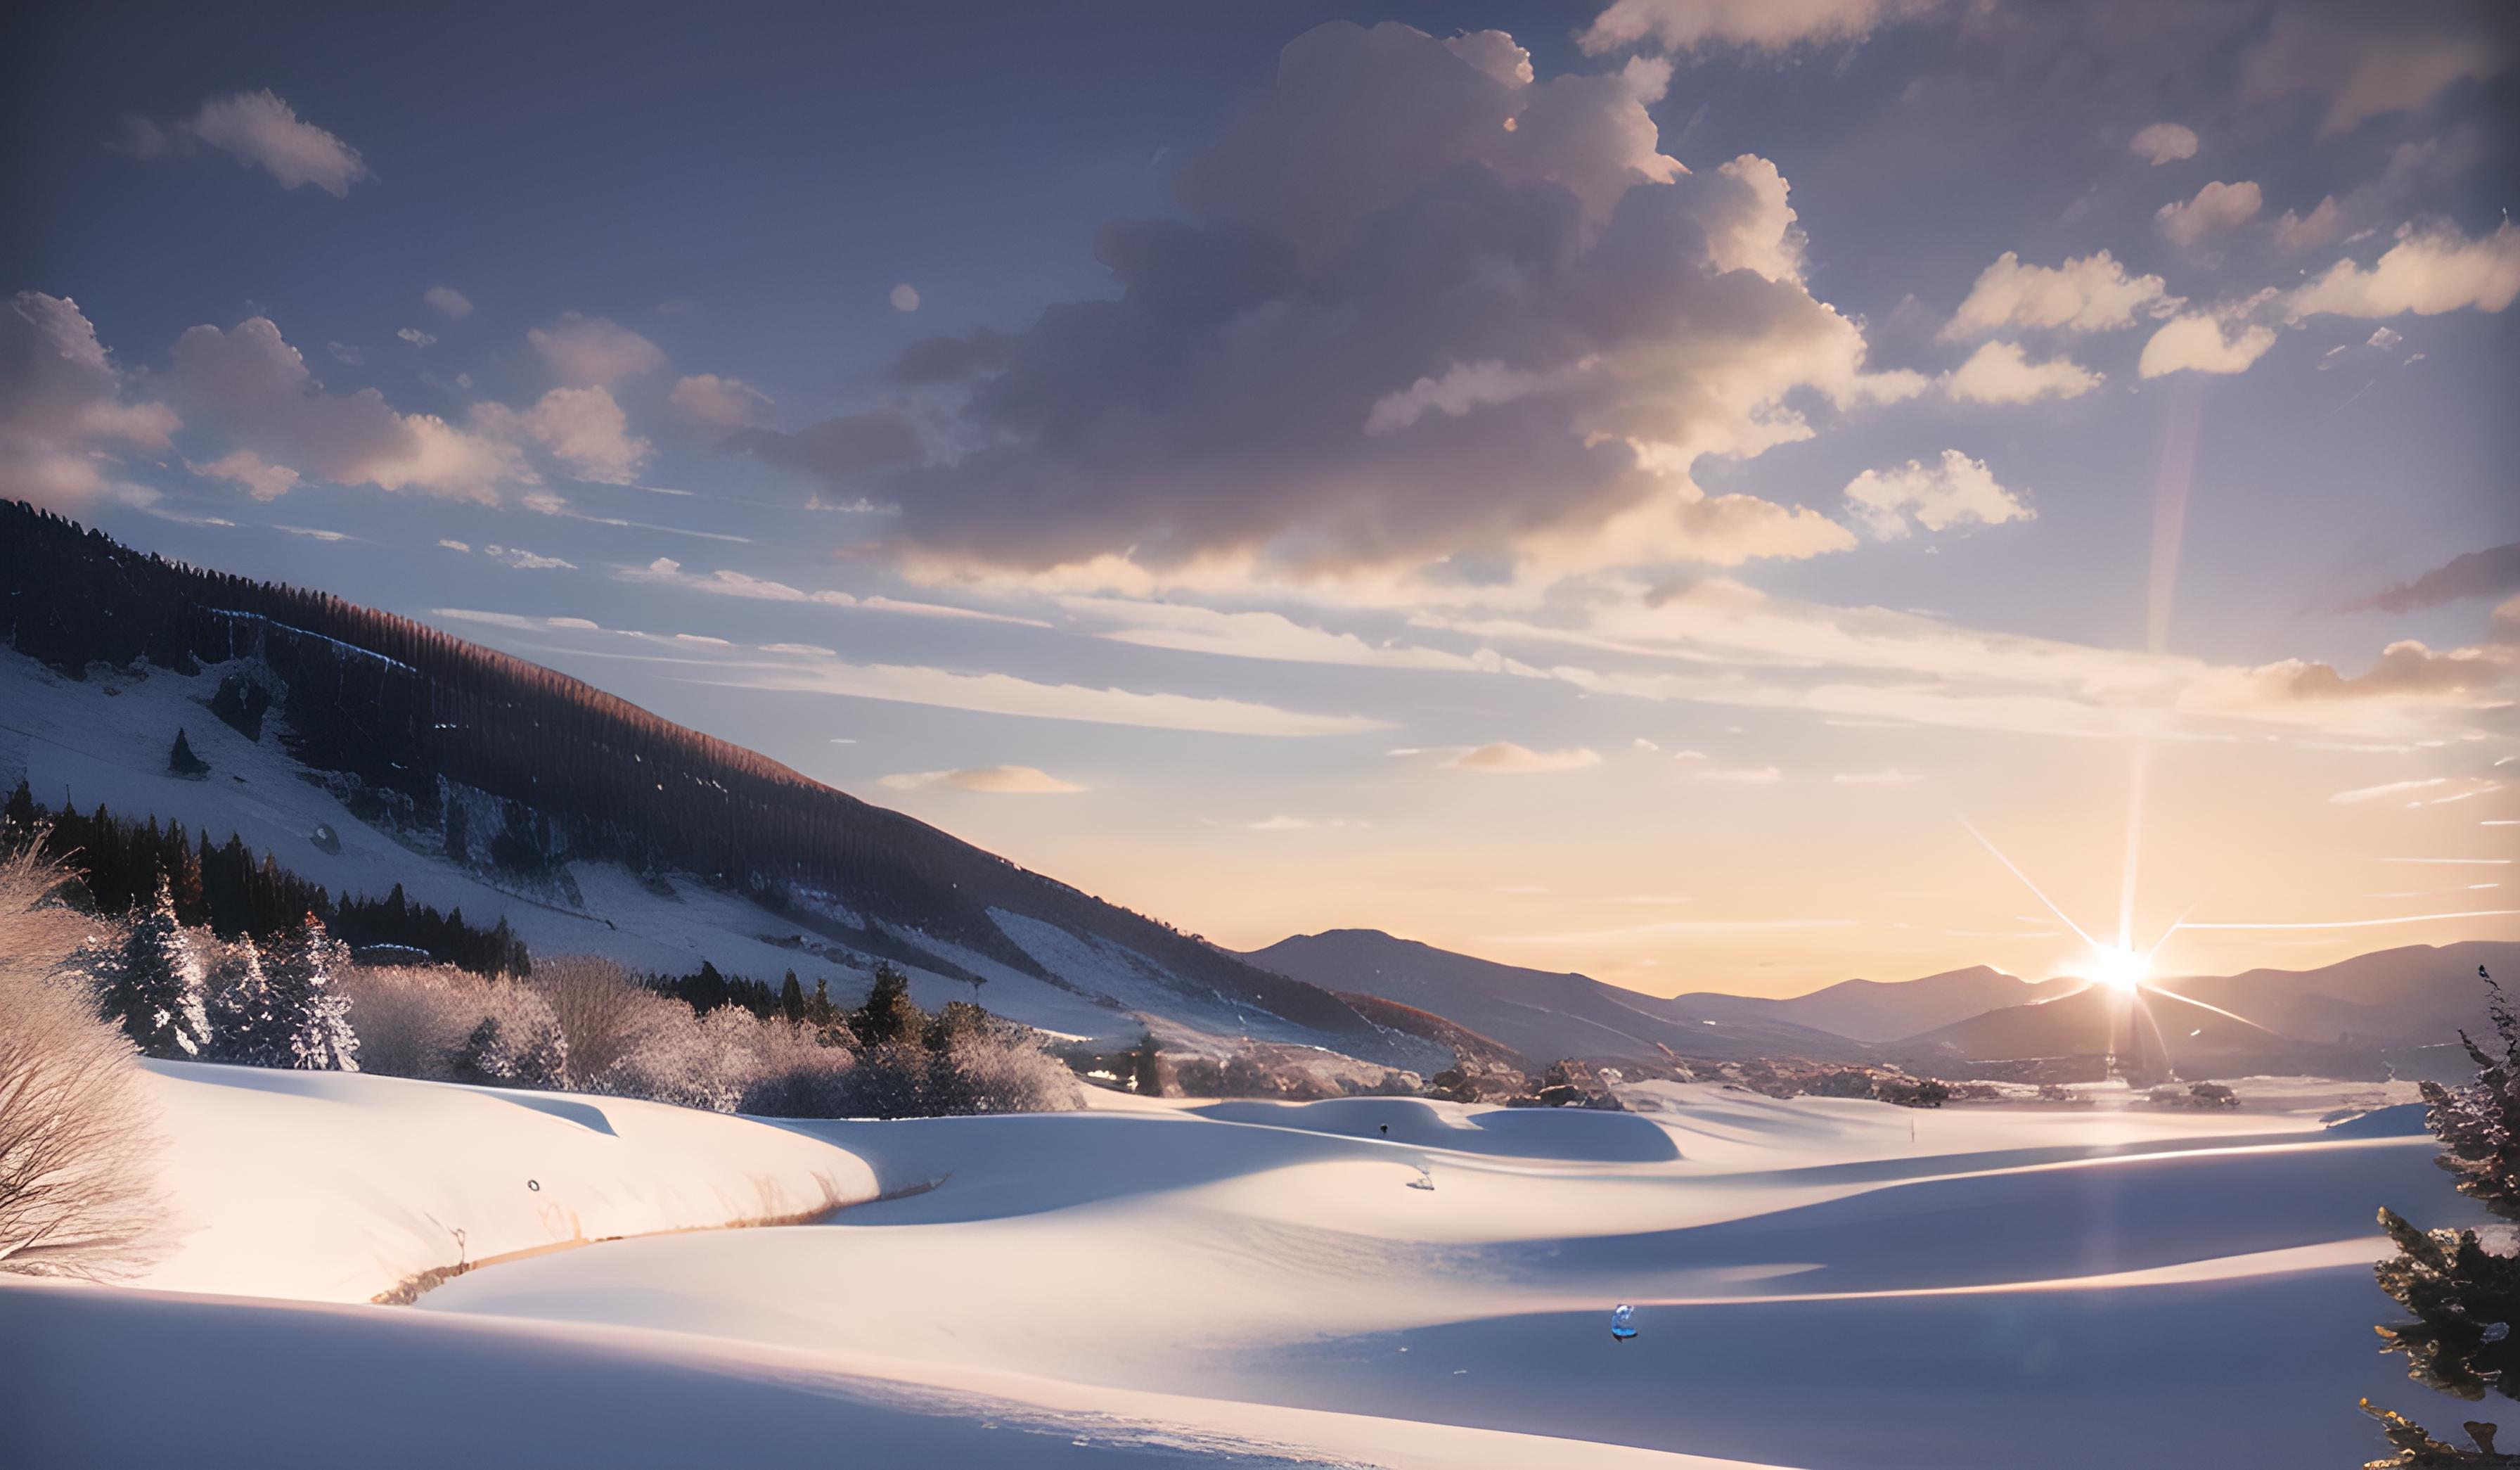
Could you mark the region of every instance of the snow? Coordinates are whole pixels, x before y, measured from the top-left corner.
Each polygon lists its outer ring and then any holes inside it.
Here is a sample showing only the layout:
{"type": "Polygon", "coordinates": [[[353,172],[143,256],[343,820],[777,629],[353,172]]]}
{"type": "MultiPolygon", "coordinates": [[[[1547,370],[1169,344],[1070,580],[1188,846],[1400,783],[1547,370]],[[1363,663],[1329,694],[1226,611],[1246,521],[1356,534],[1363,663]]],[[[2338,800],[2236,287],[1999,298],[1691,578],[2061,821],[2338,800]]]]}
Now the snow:
{"type": "Polygon", "coordinates": [[[29,1396],[39,1463],[280,1464],[248,1406],[279,1361],[312,1386],[292,1444],[359,1446],[361,1463],[663,1466],[858,1448],[869,1463],[1058,1464],[1121,1461],[1475,1466],[2115,1467],[2131,1463],[2318,1463],[2369,1439],[2357,1398],[2436,1409],[2368,1345],[2392,1307],[2369,1282],[2379,1203],[2432,1225],[2477,1218],[2433,1166],[2430,1139],[2388,1128],[2322,1127],[2308,1086],[2260,1115],[2113,1107],[1896,1109],[1864,1100],[1769,1098],[1714,1084],[1654,1084],[1648,1113],[1504,1110],[1373,1097],[1297,1105],[1118,1098],[1084,1114],[777,1125],[611,1100],[162,1063],[151,1068],[175,1144],[170,1178],[195,1233],[138,1287],[0,1286],[0,1344],[45,1343],[0,1378],[29,1396]],[[342,1306],[451,1256],[444,1225],[464,1220],[472,1256],[506,1255],[399,1308],[342,1306]],[[137,1376],[153,1386],[150,1413],[72,1415],[52,1395],[137,1376]],[[692,1229],[788,1206],[825,1187],[857,1203],[820,1223],[739,1230],[692,1229]],[[1638,1338],[1613,1344],[1606,1313],[1631,1302],[1638,1338]]]}
{"type": "Polygon", "coordinates": [[[713,1226],[869,1199],[878,1193],[871,1169],[853,1155],[783,1128],[709,1113],[616,1098],[469,1087],[356,1075],[151,1061],[145,1065],[167,1147],[166,1176],[180,1241],[137,1285],[351,1304],[366,1301],[428,1269],[587,1239],[713,1226]]]}

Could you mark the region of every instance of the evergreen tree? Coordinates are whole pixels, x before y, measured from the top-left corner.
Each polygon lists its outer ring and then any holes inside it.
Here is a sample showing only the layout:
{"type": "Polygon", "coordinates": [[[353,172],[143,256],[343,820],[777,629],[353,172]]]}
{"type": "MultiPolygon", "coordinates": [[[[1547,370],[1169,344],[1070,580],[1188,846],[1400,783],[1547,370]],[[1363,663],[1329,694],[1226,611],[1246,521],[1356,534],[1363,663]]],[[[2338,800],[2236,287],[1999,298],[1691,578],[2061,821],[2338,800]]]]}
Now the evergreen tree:
{"type": "Polygon", "coordinates": [[[274,987],[263,967],[259,949],[248,937],[225,945],[210,968],[206,1004],[211,1027],[210,1060],[261,1067],[286,1067],[292,1065],[289,1019],[282,1013],[274,987]]]}
{"type": "Polygon", "coordinates": [[[175,774],[196,778],[205,776],[210,769],[209,765],[199,758],[190,746],[186,732],[180,726],[170,751],[168,769],[175,774]]]}
{"type": "Polygon", "coordinates": [[[863,1045],[872,1047],[894,1041],[917,1041],[924,1032],[927,1018],[910,996],[907,976],[887,962],[878,962],[868,999],[848,1019],[849,1029],[863,1045]]]}
{"type": "Polygon", "coordinates": [[[107,1014],[118,1021],[146,1056],[170,1059],[193,1059],[202,1055],[210,1034],[202,998],[203,976],[202,960],[178,920],[170,886],[160,873],[153,900],[135,919],[121,945],[104,962],[100,1000],[107,1014]]]}
{"type": "Polygon", "coordinates": [[[1133,1067],[1131,1081],[1133,1090],[1143,1096],[1163,1096],[1166,1090],[1164,1072],[1156,1039],[1148,1030],[1132,1055],[1133,1067]]]}
{"type": "Polygon", "coordinates": [[[780,1014],[792,1026],[799,1026],[804,1022],[805,1002],[803,991],[793,969],[787,971],[780,992],[779,1003],[780,1014]]]}
{"type": "MultiPolygon", "coordinates": [[[[2384,1207],[2378,1219],[2398,1247],[2398,1256],[2375,1266],[2376,1280],[2417,1320],[2377,1328],[2387,1351],[2408,1354],[2411,1380],[2473,1401],[2491,1392],[2520,1400],[2520,1344],[2512,1334],[2520,1319],[2520,1258],[2487,1251],[2474,1230],[2420,1231],[2384,1207]]],[[[2428,1125],[2444,1146],[2437,1162],[2457,1178],[2456,1189],[2506,1219],[2520,1218],[2520,1025],[2502,989],[2480,965],[2499,1055],[2491,1054],[2462,1030],[2459,1036],[2478,1071],[2476,1081],[2452,1089],[2424,1081],[2428,1125]]],[[[2497,1424],[2471,1422],[2463,1426],[2476,1447],[2472,1450],[2432,1440],[2419,1424],[2364,1401],[2362,1407],[2378,1420],[2398,1455],[2369,1463],[2372,1470],[2402,1467],[2446,1470],[2520,1466],[2520,1458],[2496,1450],[2497,1424]]]]}
{"type": "Polygon", "coordinates": [[[348,1020],[349,1000],[332,988],[333,971],[341,962],[340,946],[331,939],[319,917],[311,913],[279,945],[266,968],[277,1014],[287,1028],[287,1051],[277,1064],[300,1070],[356,1071],[357,1038],[348,1020]]]}

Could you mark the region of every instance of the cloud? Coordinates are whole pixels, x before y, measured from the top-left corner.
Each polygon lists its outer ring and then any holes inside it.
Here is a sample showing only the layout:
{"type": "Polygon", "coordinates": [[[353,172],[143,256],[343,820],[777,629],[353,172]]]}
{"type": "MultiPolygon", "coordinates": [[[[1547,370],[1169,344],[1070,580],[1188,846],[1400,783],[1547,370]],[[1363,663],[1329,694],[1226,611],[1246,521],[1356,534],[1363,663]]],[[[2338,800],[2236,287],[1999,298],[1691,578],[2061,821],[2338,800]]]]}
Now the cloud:
{"type": "Polygon", "coordinates": [[[292,106],[267,89],[205,101],[195,117],[163,127],[145,118],[126,117],[126,136],[117,149],[136,158],[148,159],[191,153],[198,144],[218,148],[247,165],[262,167],[289,190],[310,183],[338,198],[346,196],[350,184],[373,176],[356,150],[331,132],[299,119],[292,106]]]}
{"type": "Polygon", "coordinates": [[[697,422],[720,428],[741,429],[752,425],[773,403],[766,394],[738,379],[709,374],[681,377],[667,396],[671,405],[697,422]]]}
{"type": "Polygon", "coordinates": [[[2034,365],[2017,344],[1993,340],[1981,345],[1965,362],[1943,381],[1947,395],[1960,402],[2017,404],[2045,398],[2074,398],[2101,385],[2103,377],[2060,356],[2034,365]]]}
{"type": "Polygon", "coordinates": [[[915,312],[921,304],[921,295],[914,286],[904,283],[893,287],[888,295],[888,300],[894,309],[904,313],[915,312]]]}
{"type": "Polygon", "coordinates": [[[1862,40],[1878,26],[1933,11],[1937,0],[1615,0],[1577,39],[1585,52],[1599,53],[1650,41],[1675,52],[1721,44],[1783,52],[1801,46],[1862,40]]]}
{"type": "Polygon", "coordinates": [[[646,338],[608,319],[568,313],[552,327],[530,329],[527,339],[559,377],[572,386],[608,387],[627,378],[654,370],[665,363],[665,353],[646,338]]]}
{"type": "Polygon", "coordinates": [[[1508,742],[1498,742],[1470,749],[1443,761],[1447,767],[1483,773],[1519,774],[1553,772],[1583,768],[1599,764],[1600,757],[1591,749],[1581,747],[1543,752],[1508,742]]]}
{"type": "Polygon", "coordinates": [[[327,543],[363,539],[346,533],[332,529],[274,523],[272,528],[291,534],[327,543]]]}
{"type": "Polygon", "coordinates": [[[1371,643],[1354,633],[1338,633],[1299,623],[1282,614],[1264,611],[1225,612],[1178,602],[1144,602],[1104,597],[1065,597],[1058,604],[1070,613],[1124,625],[1097,632],[1097,637],[1135,645],[1221,656],[1297,663],[1540,674],[1485,648],[1468,655],[1396,642],[1371,643]]]}
{"type": "Polygon", "coordinates": [[[187,464],[196,475],[228,481],[243,486],[255,500],[266,501],[278,498],[299,483],[300,474],[287,466],[271,464],[252,451],[240,449],[207,464],[187,464]]]}
{"type": "Polygon", "coordinates": [[[1966,298],[1940,334],[1943,341],[1956,341],[2009,328],[2046,329],[2081,333],[2112,331],[2135,325],[2139,318],[2158,318],[2176,310],[2183,301],[2167,294],[2163,279],[2156,275],[2129,276],[2124,266],[2105,250],[2089,256],[2069,258],[2057,267],[2023,265],[2014,252],[2003,253],[1978,276],[1966,298]]]}
{"type": "Polygon", "coordinates": [[[2408,779],[2335,793],[2327,800],[2334,804],[2355,804],[2412,791],[2442,786],[2448,783],[2449,777],[2435,777],[2423,779],[2408,779]]]}
{"type": "Polygon", "coordinates": [[[472,314],[475,308],[472,302],[461,292],[452,287],[441,285],[432,287],[423,293],[422,299],[427,307],[449,321],[461,320],[472,314]]]}
{"type": "Polygon", "coordinates": [[[604,483],[632,484],[653,448],[648,440],[630,435],[625,415],[608,389],[588,387],[552,389],[530,408],[521,412],[492,403],[476,405],[471,418],[477,429],[506,438],[535,441],[550,451],[582,480],[604,483]]]}
{"type": "Polygon", "coordinates": [[[575,565],[561,558],[540,555],[524,549],[491,544],[483,548],[484,555],[517,570],[576,570],[575,565]]]}
{"type": "Polygon", "coordinates": [[[1983,461],[1973,460],[1958,450],[1946,450],[1932,466],[1912,459],[1903,466],[1863,472],[1845,486],[1844,498],[1878,540],[1906,538],[1912,531],[1911,520],[1934,531],[1964,524],[1994,525],[2035,518],[2035,512],[2014,492],[1998,483],[1983,461]]]}
{"type": "Polygon", "coordinates": [[[2150,379],[2184,370],[2213,374],[2236,374],[2244,371],[2275,344],[2276,334],[2270,328],[2237,324],[2228,326],[2213,315],[2191,314],[2175,317],[2158,330],[2146,344],[2138,359],[2138,377],[2150,379]]]}
{"type": "MultiPolygon", "coordinates": [[[[920,345],[895,370],[964,394],[938,437],[964,449],[882,475],[900,516],[889,544],[922,576],[1093,573],[1108,588],[1188,574],[1327,581],[1367,573],[1492,581],[1630,562],[1812,556],[1851,544],[1826,517],[1747,495],[1707,495],[1689,476],[1704,456],[1745,457],[1814,435],[1813,412],[1848,413],[1923,390],[1921,375],[1868,371],[1861,331],[1799,280],[1799,240],[1783,178],[1755,157],[1691,175],[1663,154],[1648,107],[1669,86],[1669,64],[1639,58],[1610,72],[1539,77],[1512,38],[1491,31],[1439,40],[1405,26],[1329,23],[1301,35],[1282,52],[1274,90],[1218,143],[1185,161],[1175,183],[1187,219],[1114,221],[1095,241],[1117,293],[1052,306],[1031,329],[1001,343],[960,338],[920,345]]],[[[824,477],[875,472],[912,445],[897,430],[878,454],[847,453],[824,477]]],[[[743,447],[810,465],[800,446],[753,433],[743,447]]]]}
{"type": "Polygon", "coordinates": [[[2138,130],[2130,140],[2130,151],[2155,166],[2194,157],[2199,147],[2198,137],[2189,127],[2172,122],[2158,122],[2138,130]]]}
{"type": "Polygon", "coordinates": [[[2463,695],[2497,687],[2511,676],[2516,662],[2513,648],[2505,643],[2437,651],[2414,639],[2389,644],[2371,668],[2359,675],[2344,675],[2330,665],[2292,659],[2264,666],[2252,671],[2251,678],[2265,698],[2288,702],[2322,702],[2406,696],[2463,695]]]}
{"type": "Polygon", "coordinates": [[[2435,138],[2402,144],[2391,152],[2388,161],[2373,179],[2341,195],[2326,195],[2306,214],[2288,208],[2273,224],[2273,239],[2278,250],[2290,254],[2314,250],[2353,234],[2406,217],[2406,211],[2483,161],[2493,151],[2482,128],[2469,124],[2435,138]]]}
{"type": "Polygon", "coordinates": [[[762,461],[817,480],[838,490],[861,484],[875,473],[914,464],[923,457],[924,445],[911,422],[888,408],[834,416],[791,434],[765,428],[741,429],[721,444],[730,451],[748,453],[762,461]]]}
{"type": "Polygon", "coordinates": [[[2209,234],[2237,226],[2256,216],[2264,204],[2260,186],[2251,180],[2233,184],[2216,181],[2204,185],[2190,202],[2165,204],[2155,215],[2156,224],[2166,238],[2182,247],[2192,247],[2209,234]]]}
{"type": "Polygon", "coordinates": [[[2498,598],[2520,592],[2520,541],[2478,551],[2465,553],[2408,582],[2400,583],[2343,606],[2341,612],[2379,611],[2400,614],[2414,612],[2471,598],[2498,598]]]}
{"type": "Polygon", "coordinates": [[[1067,794],[1084,791],[1088,788],[1050,775],[1035,767],[1020,765],[995,765],[983,767],[896,774],[882,777],[878,784],[888,789],[907,790],[937,786],[977,793],[1022,795],[1067,794]]]}
{"type": "Polygon", "coordinates": [[[1279,814],[1253,821],[1228,824],[1253,831],[1270,832],[1326,829],[1350,829],[1371,827],[1371,822],[1345,818],[1315,819],[1279,814]]]}
{"type": "Polygon", "coordinates": [[[1038,620],[942,604],[899,600],[880,595],[862,597],[836,590],[805,590],[733,570],[720,570],[707,576],[683,572],[679,561],[659,557],[644,568],[620,568],[615,574],[619,580],[675,586],[682,589],[758,601],[798,603],[897,613],[913,616],[990,621],[1048,628],[1049,624],[1038,620]]]}
{"type": "Polygon", "coordinates": [[[434,345],[437,340],[433,335],[418,329],[406,327],[398,330],[395,334],[397,338],[415,346],[424,347],[434,345]]]}
{"type": "Polygon", "coordinates": [[[154,499],[157,492],[115,477],[117,452],[167,453],[181,421],[171,408],[155,401],[125,401],[126,375],[115,365],[73,299],[22,291],[0,304],[0,495],[57,509],[73,509],[106,496],[134,502],[154,499]]]}
{"type": "Polygon", "coordinates": [[[584,620],[536,619],[511,614],[453,608],[432,608],[430,617],[533,632],[565,626],[633,640],[656,651],[610,655],[673,666],[681,677],[703,685],[895,702],[976,712],[1182,731],[1282,738],[1302,738],[1371,733],[1392,727],[1385,721],[1362,715],[1310,713],[1243,700],[1039,682],[1000,672],[971,672],[932,666],[848,663],[828,650],[794,643],[744,647],[721,639],[600,628],[584,620]]]}
{"type": "Polygon", "coordinates": [[[226,331],[205,324],[187,330],[172,347],[171,389],[204,425],[222,429],[239,449],[251,450],[263,462],[341,484],[370,483],[390,491],[411,488],[460,498],[495,501],[502,482],[531,482],[532,476],[514,445],[455,428],[436,416],[397,413],[374,388],[344,396],[323,393],[297,351],[266,317],[252,317],[226,331]]]}
{"type": "Polygon", "coordinates": [[[439,547],[469,554],[472,550],[471,544],[463,541],[449,538],[441,538],[436,543],[439,547]]]}
{"type": "Polygon", "coordinates": [[[2246,108],[2307,91],[2328,100],[2317,133],[2321,140],[2348,132],[2372,116],[2426,108],[2444,91],[2460,81],[2489,79],[2510,64],[2509,30],[2498,23],[2478,23],[2494,7],[2422,6],[2374,8],[2345,7],[2279,11],[2268,35],[2243,57],[2235,99],[2246,108]]]}
{"type": "Polygon", "coordinates": [[[1752,785],[1772,785],[1781,783],[1784,778],[1783,770],[1773,765],[1755,767],[1701,765],[1692,767],[1688,774],[1694,779],[1719,783],[1752,785]]]}
{"type": "Polygon", "coordinates": [[[2397,242],[2367,270],[2346,259],[2284,298],[2285,306],[2297,317],[2325,313],[2375,319],[2409,312],[2427,316],[2467,308],[2499,313],[2520,294],[2520,230],[2506,219],[2489,236],[2472,239],[2446,225],[2402,231],[2397,242]]]}

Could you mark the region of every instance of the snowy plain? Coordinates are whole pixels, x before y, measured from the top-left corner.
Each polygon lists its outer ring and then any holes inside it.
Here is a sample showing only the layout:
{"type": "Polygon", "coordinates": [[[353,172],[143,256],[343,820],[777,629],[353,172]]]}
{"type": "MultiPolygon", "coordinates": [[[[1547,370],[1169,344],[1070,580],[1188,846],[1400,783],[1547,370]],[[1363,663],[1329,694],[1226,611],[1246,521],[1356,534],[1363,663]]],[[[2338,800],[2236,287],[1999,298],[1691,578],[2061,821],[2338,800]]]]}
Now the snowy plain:
{"type": "Polygon", "coordinates": [[[2369,1336],[2391,1306],[2369,1282],[2379,1203],[2430,1224],[2471,1219],[2403,1109],[2326,1127],[2332,1094],[2270,1083],[2273,1111],[2219,1115],[2120,1106],[1901,1110],[1863,1100],[1771,1099],[1708,1083],[1638,1089],[1634,1114],[1485,1109],[1404,1099],[1175,1104],[1098,1092],[1099,1109],[1066,1115],[775,1125],[611,1099],[152,1063],[184,1241],[149,1275],[124,1285],[0,1284],[0,1411],[38,1464],[669,1466],[802,1455],[848,1465],[1167,1463],[1505,1466],[2078,1467],[2346,1462],[2369,1439],[2356,1398],[2436,1410],[2369,1336]],[[399,1307],[364,1304],[398,1279],[456,1258],[449,1226],[482,1264],[399,1307]],[[846,1205],[814,1224],[706,1229],[828,1200],[846,1205]],[[146,1406],[105,1408],[98,1384],[148,1381],[146,1406]],[[1613,1344],[1606,1310],[1633,1301],[1642,1336],[1613,1344]]]}

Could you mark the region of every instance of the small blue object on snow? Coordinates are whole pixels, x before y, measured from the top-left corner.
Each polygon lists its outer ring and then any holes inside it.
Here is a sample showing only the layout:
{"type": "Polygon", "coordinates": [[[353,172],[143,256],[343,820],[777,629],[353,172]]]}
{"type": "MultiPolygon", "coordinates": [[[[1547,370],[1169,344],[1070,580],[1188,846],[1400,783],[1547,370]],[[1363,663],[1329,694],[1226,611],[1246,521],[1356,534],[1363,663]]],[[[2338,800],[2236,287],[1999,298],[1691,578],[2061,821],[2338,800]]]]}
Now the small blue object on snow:
{"type": "Polygon", "coordinates": [[[1632,1305],[1619,1304],[1611,1311],[1611,1334],[1615,1342],[1624,1343],[1638,1336],[1638,1330],[1634,1323],[1635,1309],[1632,1305]]]}

